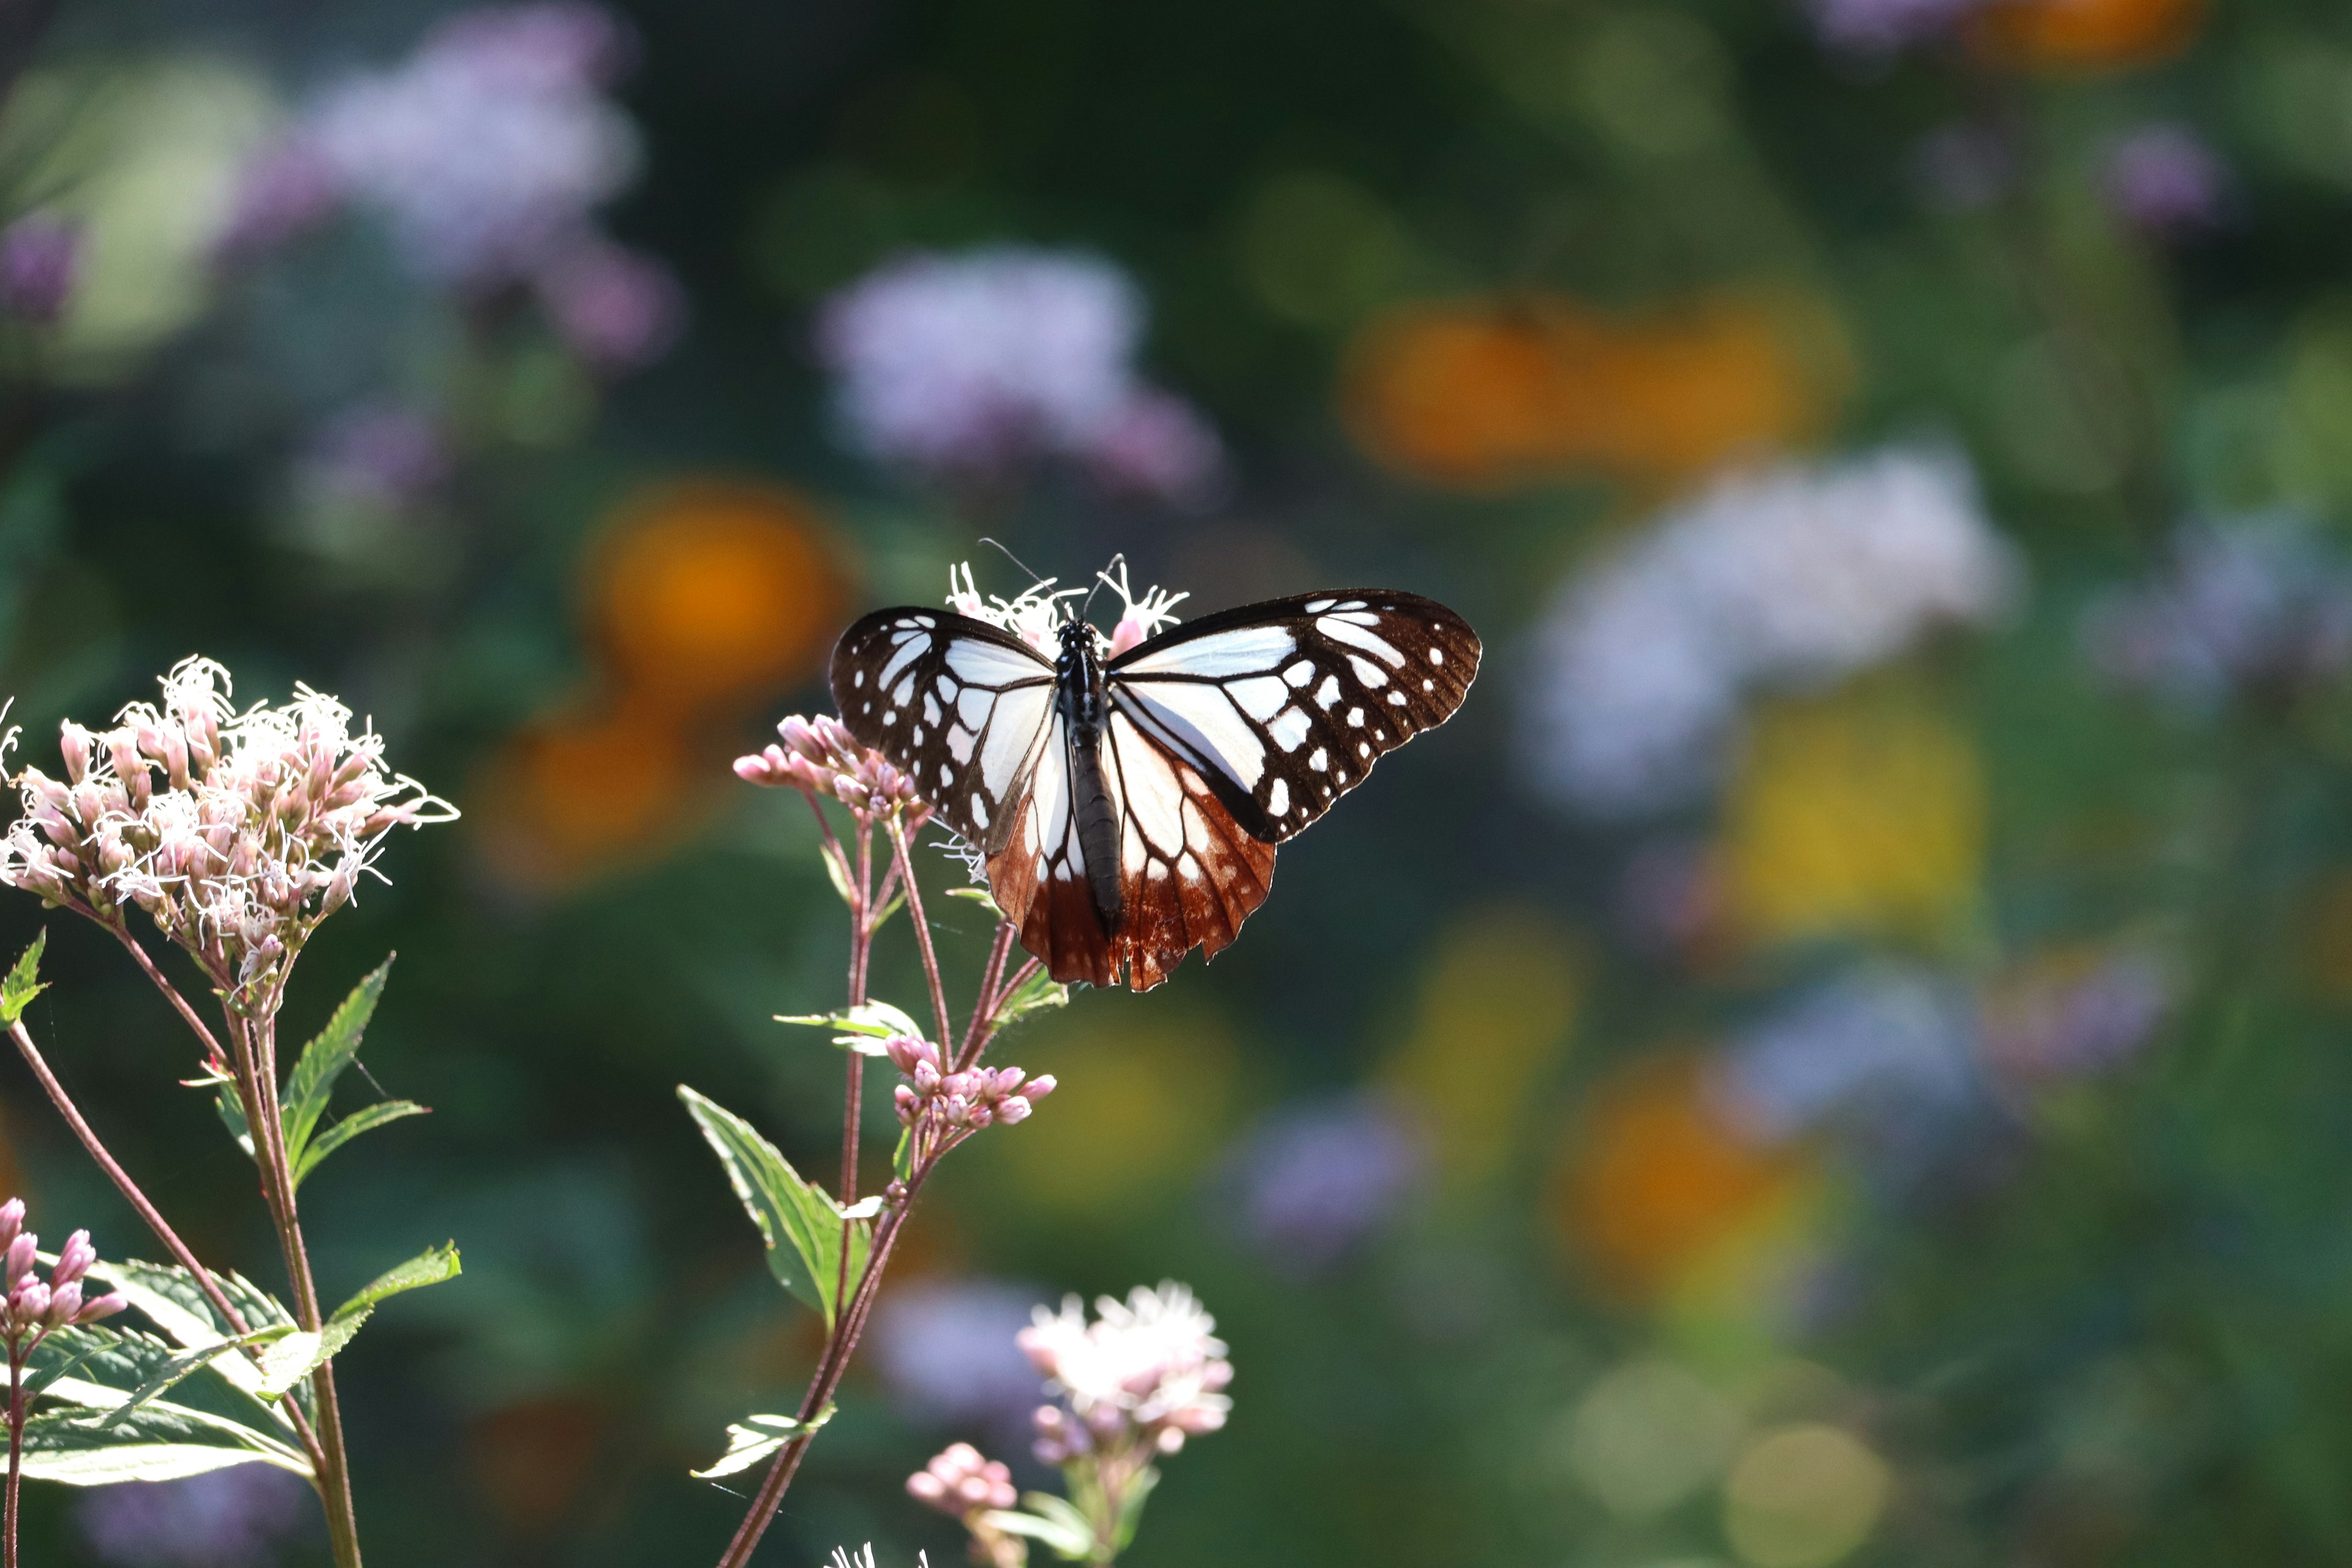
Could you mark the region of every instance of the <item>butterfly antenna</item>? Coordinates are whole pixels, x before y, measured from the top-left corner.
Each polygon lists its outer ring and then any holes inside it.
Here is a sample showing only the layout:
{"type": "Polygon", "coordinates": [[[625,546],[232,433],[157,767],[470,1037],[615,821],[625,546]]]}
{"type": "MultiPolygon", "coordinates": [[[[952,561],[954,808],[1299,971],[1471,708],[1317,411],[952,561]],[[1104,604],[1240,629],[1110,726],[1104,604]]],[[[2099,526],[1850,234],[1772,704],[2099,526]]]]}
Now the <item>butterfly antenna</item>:
{"type": "Polygon", "coordinates": [[[983,536],[976,542],[994,548],[1020,570],[1030,576],[1034,586],[1044,587],[1048,580],[1036,573],[1003,544],[992,537],[983,536]]]}
{"type": "Polygon", "coordinates": [[[1129,597],[1122,585],[1126,578],[1126,563],[1123,552],[1114,554],[1102,571],[1097,573],[1095,585],[1089,589],[1078,614],[1083,620],[1090,611],[1093,595],[1105,585],[1119,586],[1123,596],[1129,597]],[[1113,584],[1108,573],[1115,568],[1120,573],[1120,584],[1113,584]]]}

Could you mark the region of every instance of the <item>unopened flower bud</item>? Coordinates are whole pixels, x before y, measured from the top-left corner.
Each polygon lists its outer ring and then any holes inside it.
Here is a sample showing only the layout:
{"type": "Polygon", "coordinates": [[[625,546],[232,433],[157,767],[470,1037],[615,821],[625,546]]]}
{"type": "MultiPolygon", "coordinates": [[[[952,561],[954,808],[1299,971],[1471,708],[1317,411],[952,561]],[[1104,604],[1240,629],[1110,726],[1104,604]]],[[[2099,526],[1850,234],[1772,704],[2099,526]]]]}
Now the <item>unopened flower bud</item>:
{"type": "Polygon", "coordinates": [[[52,1283],[58,1286],[79,1281],[97,1259],[97,1253],[91,1243],[87,1230],[77,1230],[71,1234],[60,1250],[58,1261],[51,1273],[52,1283]]]}
{"type": "Polygon", "coordinates": [[[61,726],[60,745],[68,783],[79,784],[86,775],[92,755],[92,736],[90,731],[71,721],[67,721],[61,726]]]}
{"type": "Polygon", "coordinates": [[[119,1293],[110,1293],[83,1301],[71,1321],[78,1324],[87,1324],[125,1310],[128,1300],[119,1293]]]}
{"type": "Polygon", "coordinates": [[[1024,1093],[1024,1098],[1033,1102],[1052,1093],[1057,1086],[1056,1079],[1051,1075],[1041,1075],[1029,1080],[1024,1093]]]}
{"type": "Polygon", "coordinates": [[[50,1287],[37,1279],[27,1278],[17,1284],[9,1294],[8,1310],[15,1322],[21,1328],[27,1328],[42,1321],[47,1316],[51,1300],[50,1287]]]}
{"type": "Polygon", "coordinates": [[[26,1211],[22,1198],[12,1198],[4,1205],[0,1205],[0,1249],[12,1246],[22,1231],[26,1211]]]}
{"type": "Polygon", "coordinates": [[[16,1287],[30,1272],[37,1262],[37,1237],[32,1233],[21,1231],[11,1242],[0,1260],[0,1290],[13,1292],[16,1287]]]}
{"type": "Polygon", "coordinates": [[[53,1326],[69,1323],[75,1320],[82,1308],[82,1288],[79,1280],[54,1286],[48,1308],[45,1315],[53,1326]]]}
{"type": "Polygon", "coordinates": [[[1026,1120],[1033,1112],[1033,1108],[1026,1098],[1014,1096],[1007,1099],[997,1107],[994,1114],[996,1121],[1007,1125],[1013,1125],[1026,1120]]]}

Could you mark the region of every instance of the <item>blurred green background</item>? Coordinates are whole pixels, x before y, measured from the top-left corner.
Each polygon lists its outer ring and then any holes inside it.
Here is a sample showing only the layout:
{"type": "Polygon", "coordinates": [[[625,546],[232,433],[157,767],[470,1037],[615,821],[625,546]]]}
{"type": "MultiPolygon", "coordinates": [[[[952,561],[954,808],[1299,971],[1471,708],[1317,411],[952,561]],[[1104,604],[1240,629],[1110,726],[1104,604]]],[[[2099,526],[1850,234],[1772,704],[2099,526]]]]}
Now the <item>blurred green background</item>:
{"type": "MultiPolygon", "coordinates": [[[[1397,584],[1461,609],[1489,650],[1467,707],[1283,854],[1276,891],[1232,952],[1147,996],[1087,993],[1002,1047],[1061,1093],[951,1160],[928,1195],[867,1353],[761,1555],[786,1564],[871,1539],[885,1564],[962,1550],[901,1483],[952,1437],[1023,1464],[1033,1385],[1009,1343],[1030,1302],[1181,1278],[1217,1315],[1237,1369],[1232,1425],[1171,1460],[1131,1563],[1610,1567],[2352,1561],[2352,15],[2322,0],[788,0],[467,11],[418,3],[73,4],[1,23],[0,684],[45,767],[62,716],[100,721],[192,651],[225,660],[245,701],[334,690],[466,821],[409,838],[303,964],[288,1027],[305,1035],[387,950],[400,954],[367,1054],[382,1089],[435,1110],[352,1146],[304,1194],[326,1295],[454,1236],[464,1279],[391,1304],[341,1363],[371,1560],[384,1564],[690,1563],[717,1555],[742,1503],[685,1473],[717,1456],[727,1422],[796,1400],[816,1347],[672,1092],[684,1080],[752,1117],[810,1171],[834,1160],[838,1054],[770,1017],[837,1005],[846,941],[801,805],[729,773],[785,711],[821,710],[824,653],[857,610],[941,596],[955,562],[1007,595],[1026,581],[982,535],[1068,584],[1119,552],[1196,612],[1319,585],[1397,584]]],[[[26,1016],[98,1125],[206,1258],[278,1280],[250,1175],[189,1077],[192,1045],[100,933],[50,919],[50,990],[26,1016]]],[[[209,1485],[168,1504],[36,1489],[26,1552],[39,1563],[324,1563],[323,1534],[269,1489],[209,1485]]],[[[88,1224],[109,1257],[152,1250],[19,1068],[0,1065],[0,1149],[44,1231],[88,1224]]],[[[950,994],[968,996],[987,931],[947,905],[950,994]]],[[[903,921],[885,937],[877,994],[918,1005],[903,921]]],[[[0,949],[30,941],[42,911],[0,900],[0,949]]]]}

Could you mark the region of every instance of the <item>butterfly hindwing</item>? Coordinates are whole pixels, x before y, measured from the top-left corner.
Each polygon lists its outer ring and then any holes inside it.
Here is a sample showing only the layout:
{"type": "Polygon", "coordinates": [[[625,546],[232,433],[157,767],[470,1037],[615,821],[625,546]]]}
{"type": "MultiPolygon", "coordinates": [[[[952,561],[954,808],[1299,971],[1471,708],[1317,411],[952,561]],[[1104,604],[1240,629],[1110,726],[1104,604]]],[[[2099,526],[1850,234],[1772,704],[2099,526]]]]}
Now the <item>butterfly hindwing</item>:
{"type": "Polygon", "coordinates": [[[1010,837],[1031,775],[1044,752],[1054,699],[1054,668],[1020,640],[983,622],[949,612],[903,608],[869,614],[845,633],[833,657],[829,680],[843,721],[858,740],[903,770],[951,828],[988,854],[999,851],[1010,837]]]}
{"type": "Polygon", "coordinates": [[[1364,778],[1379,756],[1453,716],[1467,691],[1482,657],[1479,640],[1462,618],[1433,600],[1392,590],[1338,590],[1278,600],[1203,617],[1132,649],[1105,668],[1113,705],[1146,734],[1192,763],[1241,827],[1265,843],[1278,843],[1300,831],[1364,778]]]}

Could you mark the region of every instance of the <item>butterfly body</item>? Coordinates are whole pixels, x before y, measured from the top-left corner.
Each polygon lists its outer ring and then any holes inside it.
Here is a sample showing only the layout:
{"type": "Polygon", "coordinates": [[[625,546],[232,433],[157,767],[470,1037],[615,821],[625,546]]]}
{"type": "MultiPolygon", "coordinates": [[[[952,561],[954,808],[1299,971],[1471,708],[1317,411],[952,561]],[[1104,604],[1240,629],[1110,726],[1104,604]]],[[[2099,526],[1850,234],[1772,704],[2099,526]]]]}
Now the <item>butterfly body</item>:
{"type": "Polygon", "coordinates": [[[995,901],[1056,979],[1151,988],[1195,945],[1213,958],[1267,895],[1276,845],[1302,829],[1362,780],[1378,756],[1451,717],[1465,696],[1482,657],[1478,638],[1457,615],[1422,596],[1387,590],[1333,590],[1224,611],[1180,626],[1108,659],[1094,628],[1073,619],[1054,627],[1052,656],[987,620],[911,606],[873,613],[848,628],[835,653],[830,678],[843,720],[858,740],[902,768],[945,823],[982,854],[995,901]]]}

